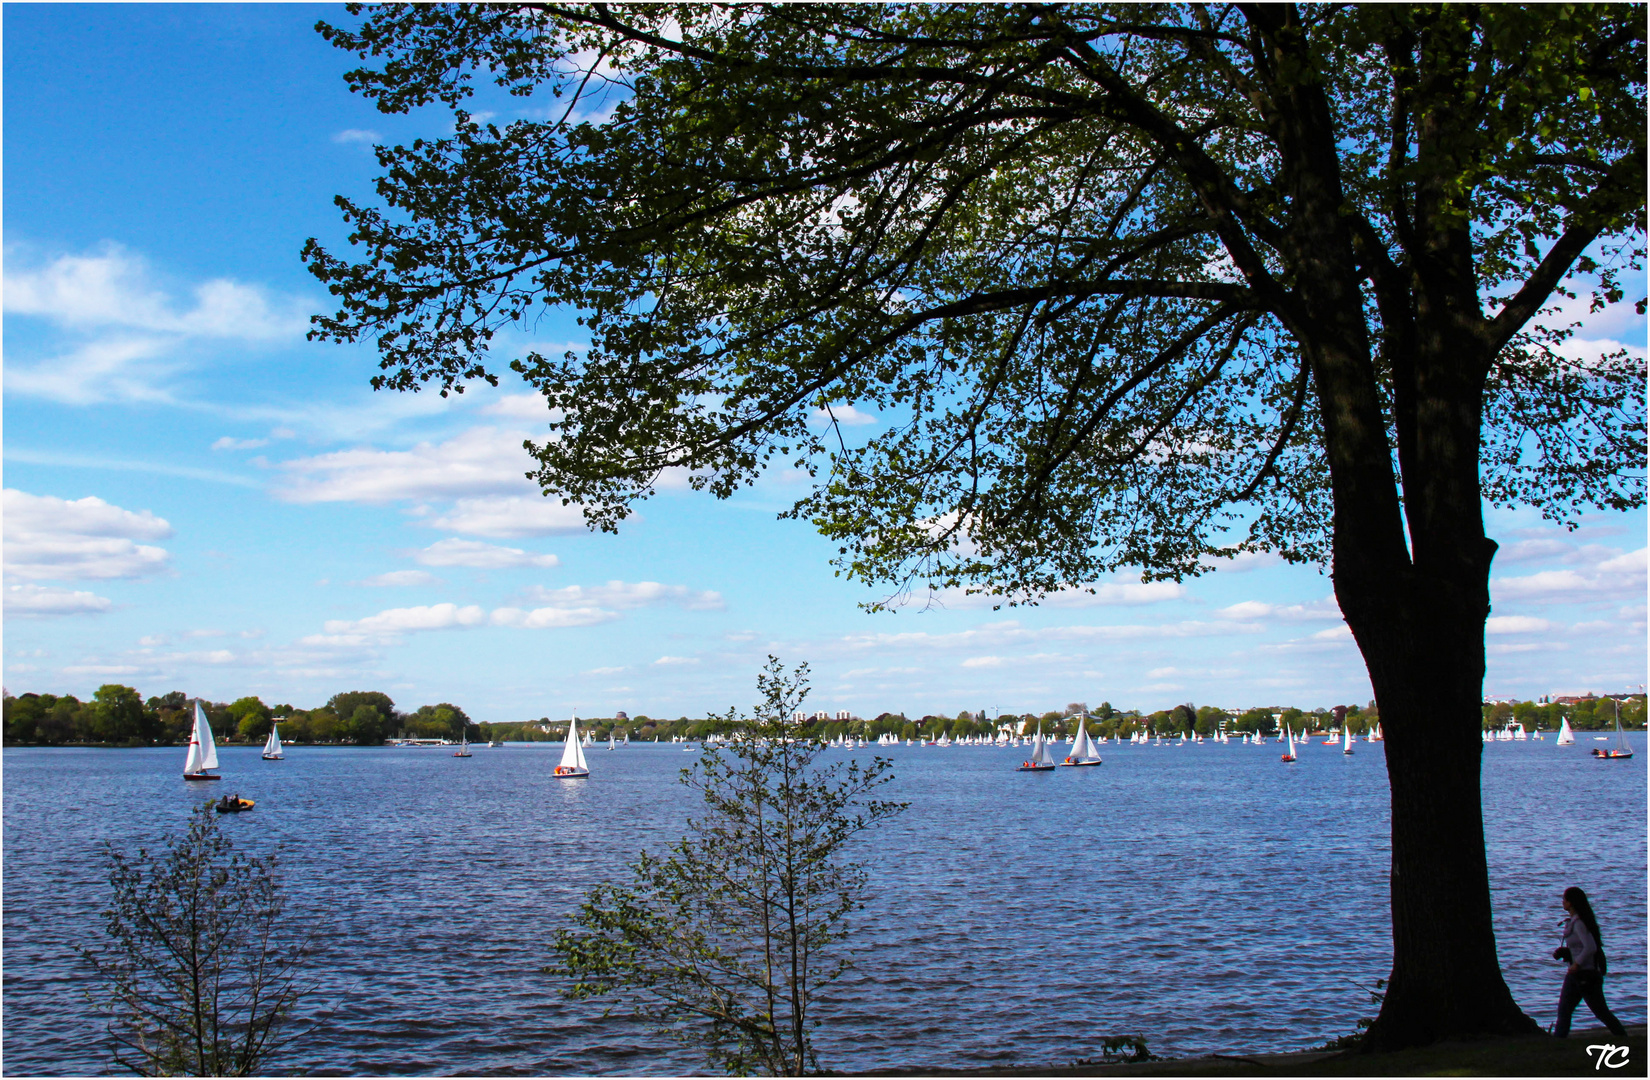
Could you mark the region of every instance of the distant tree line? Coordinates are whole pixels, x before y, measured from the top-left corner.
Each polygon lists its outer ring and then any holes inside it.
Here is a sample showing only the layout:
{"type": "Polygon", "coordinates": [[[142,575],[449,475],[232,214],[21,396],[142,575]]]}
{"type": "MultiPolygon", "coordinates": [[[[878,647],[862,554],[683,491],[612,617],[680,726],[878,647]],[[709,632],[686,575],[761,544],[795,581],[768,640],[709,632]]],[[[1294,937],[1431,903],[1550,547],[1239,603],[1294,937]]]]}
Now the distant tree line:
{"type": "MultiPolygon", "coordinates": [[[[1041,730],[1051,738],[1071,737],[1081,717],[1094,738],[1231,734],[1279,735],[1285,725],[1295,732],[1339,730],[1343,722],[1330,710],[1272,706],[1238,712],[1188,703],[1149,713],[1116,709],[1108,701],[1093,709],[1075,702],[1062,711],[989,716],[985,709],[913,717],[887,711],[871,719],[805,721],[799,729],[812,737],[831,741],[843,736],[873,741],[888,733],[904,740],[993,736],[1006,725],[1013,732],[1041,730]]],[[[562,741],[568,722],[540,719],[516,723],[474,723],[460,706],[444,702],[401,713],[388,695],[377,691],[351,691],[333,695],[323,706],[305,710],[248,696],[229,703],[201,702],[218,741],[260,743],[278,721],[282,742],[373,745],[401,737],[541,742],[562,741]]],[[[6,745],[163,745],[185,743],[193,723],[193,701],[180,690],[144,700],[135,688],[107,683],[84,703],[72,695],[30,694],[4,696],[4,741],[6,745]]],[[[1556,730],[1565,717],[1577,731],[1614,728],[1616,706],[1606,697],[1565,703],[1504,702],[1484,705],[1483,727],[1496,730],[1515,720],[1531,731],[1556,730]]],[[[701,740],[723,730],[725,723],[716,719],[637,717],[580,719],[580,730],[598,741],[629,738],[638,741],[701,740]]],[[[1355,736],[1369,733],[1379,720],[1373,702],[1344,709],[1344,724],[1355,736]]],[[[1641,730],[1645,725],[1645,697],[1636,694],[1619,699],[1622,726],[1641,730]]]]}
{"type": "MultiPolygon", "coordinates": [[[[277,722],[282,742],[375,745],[395,737],[452,738],[479,737],[479,729],[459,706],[448,703],[422,706],[411,712],[399,712],[389,695],[374,690],[336,693],[321,707],[305,710],[286,704],[269,705],[253,695],[227,703],[201,701],[216,741],[262,743],[277,722]]],[[[84,703],[74,696],[30,693],[3,697],[5,745],[56,745],[75,744],[162,745],[186,743],[193,726],[193,700],[181,690],[145,699],[133,687],[105,683],[84,703]]]]}
{"type": "Polygon", "coordinates": [[[1624,695],[1618,698],[1589,696],[1573,702],[1506,702],[1486,703],[1483,707],[1483,727],[1487,730],[1501,729],[1516,721],[1529,730],[1557,730],[1562,719],[1568,719],[1571,727],[1577,730],[1614,729],[1618,706],[1623,728],[1640,729],[1645,728],[1646,708],[1644,695],[1624,695]]]}

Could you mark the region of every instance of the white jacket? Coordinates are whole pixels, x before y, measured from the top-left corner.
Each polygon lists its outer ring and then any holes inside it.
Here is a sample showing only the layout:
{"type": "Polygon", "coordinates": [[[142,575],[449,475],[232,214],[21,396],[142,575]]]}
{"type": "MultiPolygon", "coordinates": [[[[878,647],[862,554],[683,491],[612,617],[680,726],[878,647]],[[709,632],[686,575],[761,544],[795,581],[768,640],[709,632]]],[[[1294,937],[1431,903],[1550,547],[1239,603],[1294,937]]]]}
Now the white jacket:
{"type": "Polygon", "coordinates": [[[1584,921],[1578,916],[1573,915],[1567,918],[1563,928],[1563,945],[1570,950],[1571,960],[1580,970],[1589,971],[1595,970],[1598,951],[1598,944],[1584,921]]]}

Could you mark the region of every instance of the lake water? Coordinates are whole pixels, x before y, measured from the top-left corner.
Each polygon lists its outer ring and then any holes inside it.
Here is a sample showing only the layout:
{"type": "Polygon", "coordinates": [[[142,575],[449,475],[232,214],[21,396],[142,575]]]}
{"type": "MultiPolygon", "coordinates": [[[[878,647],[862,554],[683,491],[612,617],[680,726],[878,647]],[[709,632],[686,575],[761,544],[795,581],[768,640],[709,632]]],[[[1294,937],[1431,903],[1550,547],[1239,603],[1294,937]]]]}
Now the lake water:
{"type": "MultiPolygon", "coordinates": [[[[1350,1031],[1374,1010],[1360,989],[1390,969],[1388,795],[1381,745],[1307,746],[1294,766],[1281,765],[1275,744],[1106,747],[1104,767],[1019,775],[1024,748],[889,748],[897,778],[888,791],[911,808],[856,849],[872,865],[873,898],[850,939],[859,967],[821,1007],[820,1064],[838,1070],[1059,1064],[1098,1055],[1104,1035],[1141,1032],[1159,1055],[1298,1049],[1350,1031]]],[[[197,800],[229,790],[257,800],[255,812],[223,820],[226,832],[249,852],[280,851],[295,924],[314,928],[309,1014],[325,1018],[275,1064],[278,1071],[342,1074],[678,1074],[703,1069],[699,1057],[589,1003],[566,1003],[540,968],[550,959],[546,944],[590,885],[618,874],[639,847],[675,839],[692,804],[676,773],[693,759],[671,746],[592,749],[590,782],[551,780],[560,744],[508,745],[460,760],[441,750],[292,748],[286,762],[263,763],[256,749],[220,748],[225,780],[209,793],[180,779],[183,750],[4,750],[4,1074],[89,1074],[109,1071],[73,947],[98,932],[108,888],[99,850],[106,839],[128,850],[177,830],[197,800]]],[[[1551,1024],[1562,968],[1550,959],[1562,888],[1581,883],[1595,900],[1611,959],[1609,996],[1625,1023],[1646,1020],[1646,754],[1623,763],[1591,760],[1587,735],[1570,748],[1543,741],[1489,744],[1483,758],[1484,804],[1500,960],[1517,1001],[1542,1025],[1551,1024]]]]}

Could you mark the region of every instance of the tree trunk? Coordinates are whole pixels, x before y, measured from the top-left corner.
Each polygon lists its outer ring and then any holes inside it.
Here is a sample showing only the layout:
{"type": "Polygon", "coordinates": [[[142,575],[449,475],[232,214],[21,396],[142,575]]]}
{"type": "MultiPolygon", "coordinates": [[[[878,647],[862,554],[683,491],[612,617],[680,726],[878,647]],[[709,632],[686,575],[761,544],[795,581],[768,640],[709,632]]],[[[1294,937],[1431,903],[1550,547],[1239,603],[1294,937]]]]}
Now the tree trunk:
{"type": "Polygon", "coordinates": [[[1450,573],[1359,574],[1337,565],[1336,592],[1365,659],[1378,704],[1391,792],[1393,967],[1381,1011],[1361,1046],[1368,1051],[1393,1050],[1462,1035],[1532,1033],[1541,1029],[1519,1009],[1502,977],[1495,944],[1480,794],[1482,680],[1484,675],[1484,623],[1488,613],[1488,566],[1495,544],[1485,539],[1480,565],[1456,565],[1450,573]]]}

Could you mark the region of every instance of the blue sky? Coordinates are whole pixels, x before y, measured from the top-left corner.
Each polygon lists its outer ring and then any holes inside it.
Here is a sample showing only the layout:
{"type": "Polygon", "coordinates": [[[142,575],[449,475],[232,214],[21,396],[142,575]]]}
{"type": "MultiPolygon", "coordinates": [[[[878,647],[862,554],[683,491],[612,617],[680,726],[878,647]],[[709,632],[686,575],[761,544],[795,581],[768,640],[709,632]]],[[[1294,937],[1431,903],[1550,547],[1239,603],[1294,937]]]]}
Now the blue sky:
{"type": "MultiPolygon", "coordinates": [[[[873,595],[832,575],[832,547],[802,524],[775,520],[799,491],[779,477],[724,503],[687,491],[664,491],[618,536],[594,534],[525,481],[521,440],[542,430],[544,411],[519,383],[456,398],[371,392],[372,353],[303,341],[307,318],[328,300],[297,258],[306,237],[343,248],[334,194],[370,199],[372,144],[439,130],[440,117],[384,118],[342,85],[347,61],[311,30],[317,17],[346,18],[340,8],[302,6],[8,5],[4,7],[4,246],[5,688],[86,695],[104,682],[311,706],[342,690],[383,689],[403,708],[452,700],[480,721],[606,714],[695,715],[752,700],[755,673],[768,652],[813,665],[815,705],[859,711],[1047,710],[1075,700],[1151,709],[1180,704],[1328,706],[1368,700],[1368,681],[1320,572],[1257,558],[1180,585],[1119,579],[1032,609],[968,603],[871,616],[856,606],[873,595]]],[[[1522,511],[1489,516],[1498,541],[1487,693],[1520,696],[1622,688],[1645,681],[1645,514],[1588,513],[1570,534],[1522,511]]],[[[1584,338],[1644,349],[1645,322],[1625,307],[1587,318],[1584,338]]],[[[538,325],[538,342],[581,342],[571,314],[538,325]]]]}

